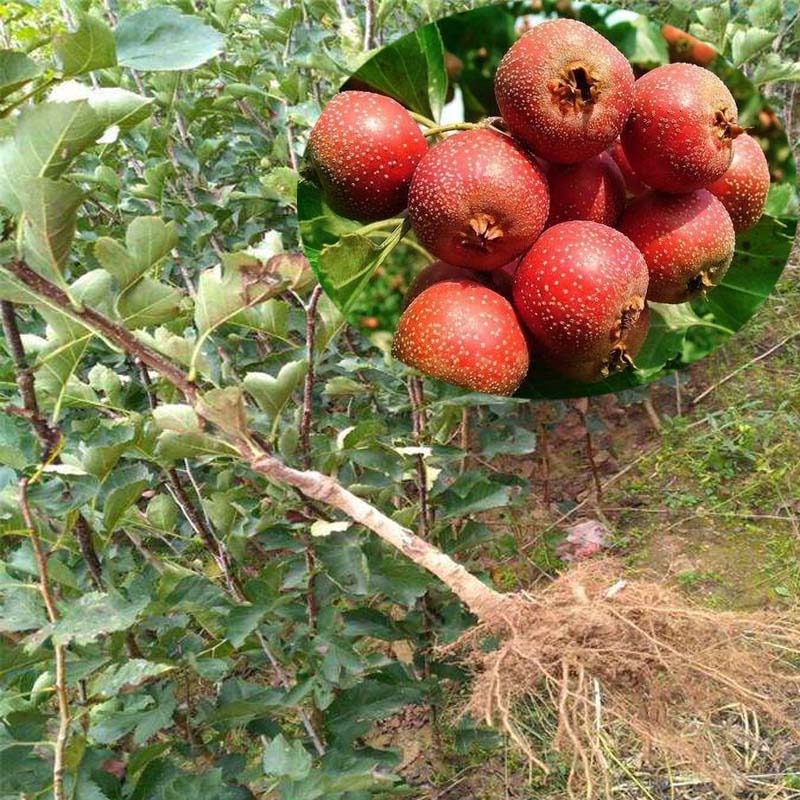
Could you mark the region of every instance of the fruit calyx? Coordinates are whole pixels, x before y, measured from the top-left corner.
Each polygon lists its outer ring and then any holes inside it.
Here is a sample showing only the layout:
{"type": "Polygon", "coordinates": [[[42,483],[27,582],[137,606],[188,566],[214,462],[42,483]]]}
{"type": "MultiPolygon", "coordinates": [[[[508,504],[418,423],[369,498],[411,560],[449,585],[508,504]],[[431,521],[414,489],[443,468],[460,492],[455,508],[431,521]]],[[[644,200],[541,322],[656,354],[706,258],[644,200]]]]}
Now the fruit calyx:
{"type": "Polygon", "coordinates": [[[480,212],[469,220],[467,231],[462,232],[462,246],[478,249],[483,252],[490,252],[493,248],[492,241],[503,238],[504,234],[503,229],[492,214],[480,212]]]}
{"type": "Polygon", "coordinates": [[[720,138],[725,139],[733,140],[745,132],[747,129],[739,125],[730,115],[728,109],[717,110],[715,117],[715,123],[720,138]]]}
{"type": "Polygon", "coordinates": [[[611,350],[608,357],[601,368],[600,372],[603,377],[608,377],[629,368],[636,369],[636,365],[633,359],[628,352],[626,343],[621,340],[611,350]]]}
{"type": "Polygon", "coordinates": [[[636,324],[645,306],[645,302],[643,297],[635,296],[622,310],[617,324],[612,328],[611,335],[612,341],[617,343],[617,347],[622,346],[624,351],[624,340],[626,335],[636,324]]]}
{"type": "Polygon", "coordinates": [[[564,69],[558,79],[550,82],[548,86],[553,96],[554,101],[557,102],[563,112],[571,110],[576,112],[588,110],[597,100],[599,96],[599,82],[582,63],[570,65],[564,69]]]}
{"type": "MultiPolygon", "coordinates": [[[[702,270],[687,282],[687,287],[690,293],[704,297],[708,290],[715,285],[713,278],[718,270],[717,265],[710,267],[702,270]]],[[[719,267],[723,266],[720,263],[719,267]]]]}

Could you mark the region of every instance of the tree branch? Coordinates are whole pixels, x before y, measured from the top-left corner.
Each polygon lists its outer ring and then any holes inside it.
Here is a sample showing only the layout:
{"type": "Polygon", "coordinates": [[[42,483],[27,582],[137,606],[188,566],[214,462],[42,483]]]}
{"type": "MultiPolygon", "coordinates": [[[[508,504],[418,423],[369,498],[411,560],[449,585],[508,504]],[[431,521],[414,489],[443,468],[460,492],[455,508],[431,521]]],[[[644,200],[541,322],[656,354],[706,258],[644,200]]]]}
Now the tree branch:
{"type": "MultiPolygon", "coordinates": [[[[268,453],[250,437],[237,438],[229,434],[228,438],[253,470],[278,483],[299,489],[308,497],[333,507],[374,532],[408,558],[440,579],[480,618],[503,602],[503,596],[483,583],[451,558],[337,483],[334,479],[315,471],[301,471],[290,468],[268,453]]],[[[128,330],[86,306],[78,310],[71,307],[65,292],[17,260],[6,267],[30,289],[53,303],[65,313],[82,322],[99,333],[113,345],[151,366],[183,393],[189,403],[200,412],[200,394],[197,388],[179,368],[137,340],[128,330]]]]}
{"type": "MultiPolygon", "coordinates": [[[[66,676],[66,646],[57,644],[54,639],[53,644],[55,663],[55,692],[58,704],[59,725],[54,746],[53,779],[53,800],[64,800],[65,796],[63,780],[67,740],[69,736],[70,712],[66,676]]],[[[55,623],[60,619],[50,586],[46,555],[43,549],[33,521],[27,494],[27,479],[23,478],[20,483],[20,501],[23,520],[33,547],[40,578],[40,589],[50,622],[55,623]]]]}

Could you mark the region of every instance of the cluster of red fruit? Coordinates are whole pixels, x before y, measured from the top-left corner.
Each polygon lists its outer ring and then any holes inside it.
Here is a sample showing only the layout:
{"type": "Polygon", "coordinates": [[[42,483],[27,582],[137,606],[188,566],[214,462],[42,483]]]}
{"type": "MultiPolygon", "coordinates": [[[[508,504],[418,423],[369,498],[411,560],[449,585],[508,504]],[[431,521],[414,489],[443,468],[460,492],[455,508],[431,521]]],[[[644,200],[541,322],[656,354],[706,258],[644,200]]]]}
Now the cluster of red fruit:
{"type": "Polygon", "coordinates": [[[343,214],[362,220],[387,219],[405,208],[418,241],[437,258],[411,285],[392,346],[395,357],[434,377],[478,391],[509,395],[517,389],[534,360],[569,378],[589,383],[631,366],[649,331],[648,301],[682,304],[718,284],[732,261],[735,231],[754,225],[763,211],[771,178],[759,144],[739,127],[735,101],[725,85],[709,70],[681,62],[656,68],[637,80],[623,54],[597,32],[576,20],[558,19],[532,28],[507,51],[495,74],[495,93],[502,116],[448,136],[430,149],[416,122],[402,106],[386,96],[360,92],[342,92],[327,106],[310,136],[308,156],[330,205],[343,214]]]}

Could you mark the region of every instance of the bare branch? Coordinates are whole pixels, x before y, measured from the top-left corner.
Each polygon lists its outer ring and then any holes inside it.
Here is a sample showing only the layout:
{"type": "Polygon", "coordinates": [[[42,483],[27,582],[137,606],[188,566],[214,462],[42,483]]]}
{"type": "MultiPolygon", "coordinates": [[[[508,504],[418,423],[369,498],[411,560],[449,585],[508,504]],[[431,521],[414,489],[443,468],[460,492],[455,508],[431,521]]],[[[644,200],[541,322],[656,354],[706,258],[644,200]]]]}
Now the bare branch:
{"type": "MultiPolygon", "coordinates": [[[[55,665],[55,691],[58,703],[59,725],[54,746],[53,781],[53,800],[65,800],[64,781],[64,768],[70,721],[71,721],[66,676],[66,647],[53,641],[55,665]]],[[[34,524],[28,499],[27,486],[27,479],[23,478],[20,483],[20,501],[23,520],[33,547],[40,578],[40,589],[50,623],[58,622],[59,615],[50,586],[46,555],[34,524]]]]}
{"type": "Polygon", "coordinates": [[[322,293],[322,287],[317,285],[314,289],[305,310],[306,316],[306,336],[308,368],[305,377],[303,399],[303,407],[299,433],[299,447],[304,468],[309,469],[311,465],[310,444],[310,433],[313,409],[313,394],[315,378],[316,310],[322,293]]]}

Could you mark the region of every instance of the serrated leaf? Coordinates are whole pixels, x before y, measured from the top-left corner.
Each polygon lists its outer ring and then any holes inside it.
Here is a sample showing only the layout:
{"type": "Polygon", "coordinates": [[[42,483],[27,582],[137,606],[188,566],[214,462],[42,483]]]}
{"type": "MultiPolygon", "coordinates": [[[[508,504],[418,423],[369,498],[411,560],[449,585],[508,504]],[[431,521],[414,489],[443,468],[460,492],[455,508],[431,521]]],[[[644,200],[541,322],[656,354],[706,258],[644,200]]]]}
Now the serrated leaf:
{"type": "Polygon", "coordinates": [[[145,681],[174,669],[170,664],[157,663],[139,658],[134,658],[119,665],[115,664],[108,667],[94,677],[88,687],[90,696],[103,696],[112,697],[121,691],[137,686],[145,681]]]}
{"type": "Polygon", "coordinates": [[[120,595],[100,592],[89,592],[65,605],[62,618],[53,626],[53,637],[58,643],[65,644],[72,642],[79,644],[87,644],[100,636],[116,631],[125,630],[132,626],[149,601],[148,597],[139,597],[130,602],[120,595]]]}
{"type": "Polygon", "coordinates": [[[174,461],[187,458],[199,458],[225,456],[230,457],[238,454],[234,449],[222,441],[209,435],[201,433],[177,433],[173,431],[165,431],[159,437],[156,449],[157,455],[169,461],[174,461]]]}
{"type": "Polygon", "coordinates": [[[278,417],[295,390],[299,386],[307,371],[308,365],[305,360],[287,362],[281,368],[277,376],[259,372],[251,372],[246,374],[243,381],[244,386],[248,393],[252,395],[259,407],[273,419],[278,417]]]}
{"type": "Polygon", "coordinates": [[[70,251],[75,231],[76,213],[83,199],[80,189],[73,184],[44,178],[33,178],[25,182],[26,191],[22,199],[22,206],[25,219],[23,234],[23,244],[26,257],[34,268],[61,284],[61,269],[70,251]]]}
{"type": "Polygon", "coordinates": [[[42,67],[22,52],[2,48],[0,52],[0,99],[4,98],[42,73],[42,67]]]}
{"type": "Polygon", "coordinates": [[[126,233],[126,249],[131,258],[138,268],[143,271],[155,265],[169,254],[171,250],[177,246],[178,238],[175,220],[166,223],[158,217],[152,216],[142,216],[136,218],[128,227],[126,233]]]}
{"type": "Polygon", "coordinates": [[[47,102],[32,106],[21,114],[15,133],[16,148],[20,159],[19,170],[27,175],[54,178],[62,174],[77,155],[95,142],[106,128],[87,100],[78,100],[71,102],[47,102]]]}
{"type": "Polygon", "coordinates": [[[138,124],[149,117],[153,110],[153,100],[127,90],[117,87],[99,87],[91,90],[87,97],[87,101],[101,122],[104,129],[114,125],[118,126],[122,130],[127,130],[138,124]]]}
{"type": "Polygon", "coordinates": [[[152,413],[156,423],[162,430],[180,433],[186,433],[201,432],[198,415],[191,406],[184,404],[161,404],[154,409],[152,413]]]}
{"type": "Polygon", "coordinates": [[[749,60],[755,55],[772,43],[775,37],[774,31],[756,28],[749,28],[745,30],[738,30],[733,36],[731,45],[733,61],[736,66],[740,66],[749,60]]]}
{"type": "Polygon", "coordinates": [[[269,272],[267,266],[258,260],[243,253],[223,255],[223,263],[201,273],[198,284],[195,308],[195,324],[199,333],[206,335],[224,323],[232,320],[240,313],[254,305],[264,301],[279,291],[283,284],[282,279],[269,272]]]}
{"type": "Polygon", "coordinates": [[[157,6],[129,15],[121,20],[115,32],[118,63],[141,71],[154,70],[188,70],[199,66],[220,53],[224,42],[224,37],[214,29],[206,25],[198,17],[182,14],[174,7],[157,6]]]}
{"type": "Polygon", "coordinates": [[[62,71],[65,76],[77,75],[94,70],[114,66],[116,62],[116,48],[113,32],[103,20],[87,14],[80,14],[77,31],[59,34],[53,38],[53,49],[62,71]]]}
{"type": "Polygon", "coordinates": [[[109,483],[113,482],[103,504],[103,522],[106,533],[112,533],[115,529],[116,524],[123,515],[136,501],[150,484],[150,476],[148,470],[140,464],[115,470],[109,479],[109,483]]]}
{"type": "Polygon", "coordinates": [[[754,71],[753,80],[756,85],[760,85],[777,80],[782,80],[796,82],[800,81],[800,61],[784,60],[780,54],[769,52],[759,59],[754,71]]]}
{"type": "Polygon", "coordinates": [[[117,300],[116,309],[128,328],[132,329],[155,326],[173,320],[180,315],[184,298],[183,291],[149,277],[143,277],[132,286],[121,293],[117,300]]]}
{"type": "Polygon", "coordinates": [[[266,748],[262,757],[262,766],[266,774],[298,780],[303,778],[311,771],[312,757],[297,739],[286,740],[283,734],[278,734],[266,748]]]}

